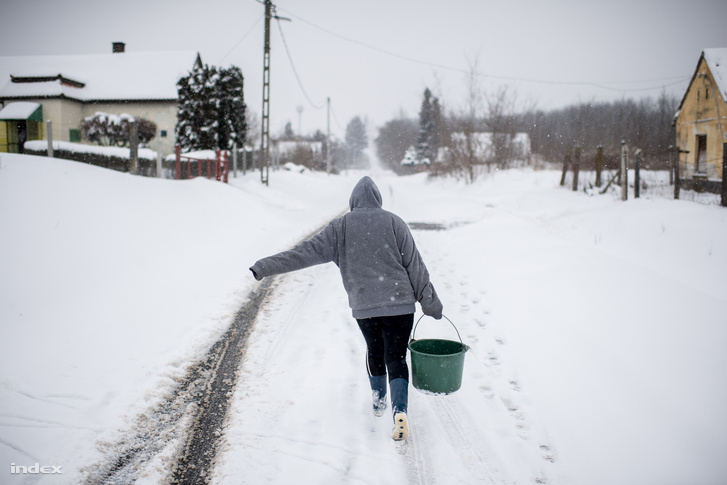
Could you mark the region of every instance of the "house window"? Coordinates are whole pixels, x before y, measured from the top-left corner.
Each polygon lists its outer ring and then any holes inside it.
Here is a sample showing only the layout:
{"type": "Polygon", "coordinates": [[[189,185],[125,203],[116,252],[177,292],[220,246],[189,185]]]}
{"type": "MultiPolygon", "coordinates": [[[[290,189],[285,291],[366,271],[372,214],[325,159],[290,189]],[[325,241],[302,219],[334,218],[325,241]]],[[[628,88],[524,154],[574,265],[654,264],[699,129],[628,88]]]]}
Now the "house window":
{"type": "Polygon", "coordinates": [[[69,129],[69,141],[72,142],[80,142],[81,140],[81,134],[79,129],[69,129]]]}
{"type": "Polygon", "coordinates": [[[707,140],[707,135],[697,135],[697,148],[695,172],[697,173],[701,173],[706,170],[706,162],[707,140]]]}
{"type": "Polygon", "coordinates": [[[160,130],[160,137],[163,138],[167,137],[167,130],[160,130]]]}

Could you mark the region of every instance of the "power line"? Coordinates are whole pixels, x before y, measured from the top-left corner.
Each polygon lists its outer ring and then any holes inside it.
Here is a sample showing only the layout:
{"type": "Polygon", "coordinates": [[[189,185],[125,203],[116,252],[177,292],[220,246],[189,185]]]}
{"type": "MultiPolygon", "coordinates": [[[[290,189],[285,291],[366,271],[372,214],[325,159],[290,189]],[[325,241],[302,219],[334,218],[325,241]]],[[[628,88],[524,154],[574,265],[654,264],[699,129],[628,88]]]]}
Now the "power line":
{"type": "MultiPolygon", "coordinates": [[[[581,81],[558,81],[541,79],[537,79],[491,74],[483,74],[484,77],[502,80],[554,85],[575,86],[579,85],[595,87],[607,90],[625,92],[634,92],[661,89],[682,83],[691,78],[691,76],[672,77],[647,81],[625,81],[603,82],[581,81]],[[619,84],[645,82],[660,82],[675,79],[680,79],[679,81],[668,84],[660,84],[657,86],[646,88],[619,88],[606,86],[605,84],[619,84]]],[[[395,58],[414,63],[461,73],[466,74],[470,73],[466,69],[458,68],[401,55],[334,32],[304,19],[287,9],[281,8],[294,18],[306,24],[323,32],[338,38],[395,58]]]]}
{"type": "Polygon", "coordinates": [[[463,73],[467,73],[467,71],[460,68],[456,68],[449,66],[437,64],[408,57],[397,54],[371,45],[342,35],[329,30],[325,28],[303,19],[287,9],[281,8],[292,16],[304,23],[309,25],[328,34],[358,45],[374,50],[387,55],[411,62],[431,66],[463,73]]]}
{"type": "Polygon", "coordinates": [[[281,36],[284,47],[289,61],[295,77],[300,88],[303,94],[307,100],[310,105],[315,109],[321,109],[325,107],[326,103],[318,105],[313,102],[307,93],[303,85],[296,68],[289,50],[280,22],[280,20],[276,17],[278,25],[278,29],[281,36]]]}
{"type": "Polygon", "coordinates": [[[257,25],[263,18],[265,14],[263,12],[260,16],[252,26],[226,54],[219,60],[220,64],[241,44],[254,29],[257,25]]]}

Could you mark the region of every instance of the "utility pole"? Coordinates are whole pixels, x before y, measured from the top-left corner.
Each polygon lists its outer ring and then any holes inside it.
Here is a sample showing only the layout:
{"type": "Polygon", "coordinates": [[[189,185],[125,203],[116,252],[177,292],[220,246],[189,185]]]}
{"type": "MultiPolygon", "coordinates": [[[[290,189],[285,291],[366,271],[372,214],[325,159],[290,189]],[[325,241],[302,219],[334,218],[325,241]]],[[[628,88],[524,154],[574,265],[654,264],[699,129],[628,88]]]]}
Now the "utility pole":
{"type": "Polygon", "coordinates": [[[261,182],[269,186],[269,126],[270,104],[270,22],[272,15],[272,4],[271,0],[265,0],[265,21],[264,44],[263,83],[262,121],[261,142],[261,155],[262,159],[261,168],[261,182]]]}
{"type": "Polygon", "coordinates": [[[270,113],[270,19],[291,21],[287,18],[275,15],[275,7],[270,0],[265,0],[265,23],[264,46],[263,85],[262,125],[261,146],[261,180],[264,184],[269,185],[270,151],[269,143],[270,141],[269,121],[270,113]]]}

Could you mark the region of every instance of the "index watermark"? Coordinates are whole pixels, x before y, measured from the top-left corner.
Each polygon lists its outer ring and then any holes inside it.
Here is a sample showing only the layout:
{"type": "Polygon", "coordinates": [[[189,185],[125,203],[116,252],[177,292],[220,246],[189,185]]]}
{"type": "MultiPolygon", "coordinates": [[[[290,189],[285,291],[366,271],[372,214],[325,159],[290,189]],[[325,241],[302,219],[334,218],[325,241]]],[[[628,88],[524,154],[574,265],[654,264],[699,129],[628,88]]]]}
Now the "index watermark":
{"type": "Polygon", "coordinates": [[[16,465],[15,463],[11,463],[10,470],[10,474],[62,474],[62,466],[41,466],[38,462],[30,466],[16,465]]]}

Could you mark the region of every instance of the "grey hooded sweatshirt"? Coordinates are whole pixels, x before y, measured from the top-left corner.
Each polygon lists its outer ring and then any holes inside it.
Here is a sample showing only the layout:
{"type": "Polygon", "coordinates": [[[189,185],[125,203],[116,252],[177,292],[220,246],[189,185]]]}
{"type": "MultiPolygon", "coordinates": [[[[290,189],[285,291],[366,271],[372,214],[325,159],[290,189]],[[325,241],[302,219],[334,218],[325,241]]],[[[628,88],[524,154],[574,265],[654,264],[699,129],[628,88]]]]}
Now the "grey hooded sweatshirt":
{"type": "Polygon", "coordinates": [[[297,270],[323,263],[334,262],[339,268],[354,318],[359,319],[415,313],[415,302],[420,302],[424,313],[437,319],[441,318],[443,307],[430,280],[427,269],[416,247],[409,228],[403,220],[394,214],[383,209],[380,191],[371,178],[363,177],[353,189],[349,202],[351,211],[329,223],[320,233],[289,250],[259,260],[250,268],[256,279],[297,270]]]}

